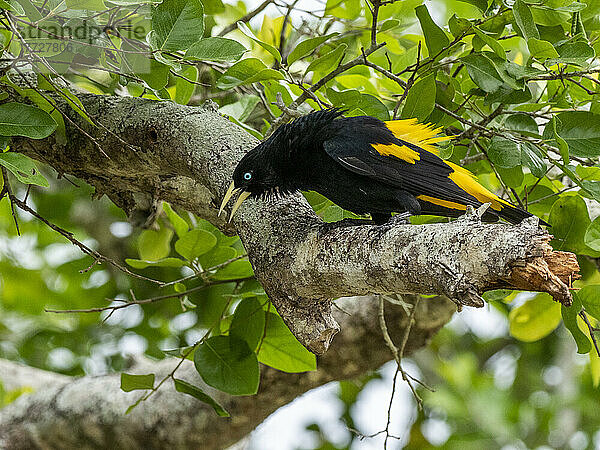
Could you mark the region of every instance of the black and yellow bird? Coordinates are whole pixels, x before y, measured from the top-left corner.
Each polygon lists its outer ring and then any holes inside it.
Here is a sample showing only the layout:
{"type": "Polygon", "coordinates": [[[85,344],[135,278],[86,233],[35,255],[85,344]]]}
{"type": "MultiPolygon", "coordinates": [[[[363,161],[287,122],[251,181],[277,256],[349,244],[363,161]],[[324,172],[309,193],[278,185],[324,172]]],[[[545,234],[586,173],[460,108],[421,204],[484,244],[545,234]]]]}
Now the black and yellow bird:
{"type": "Polygon", "coordinates": [[[291,193],[301,190],[318,192],[343,208],[358,214],[370,214],[374,222],[381,224],[389,220],[393,212],[413,215],[428,214],[450,217],[457,217],[465,213],[468,204],[476,208],[485,203],[491,204],[482,217],[483,221],[494,222],[502,218],[517,224],[531,214],[506,202],[479,184],[471,172],[438,156],[434,144],[450,138],[436,136],[439,130],[419,123],[414,119],[383,122],[370,116],[342,117],[343,111],[339,109],[328,109],[309,114],[279,128],[268,138],[244,156],[235,169],[232,183],[223,200],[220,213],[235,193],[240,194],[232,209],[230,218],[247,197],[291,193]]]}

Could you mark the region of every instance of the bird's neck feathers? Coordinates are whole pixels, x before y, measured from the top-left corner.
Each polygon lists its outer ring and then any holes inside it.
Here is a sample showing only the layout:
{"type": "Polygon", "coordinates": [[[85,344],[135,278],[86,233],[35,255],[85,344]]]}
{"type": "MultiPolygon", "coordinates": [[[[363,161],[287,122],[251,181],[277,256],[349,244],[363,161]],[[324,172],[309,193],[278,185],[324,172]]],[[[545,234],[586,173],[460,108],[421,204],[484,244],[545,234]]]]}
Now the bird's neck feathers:
{"type": "Polygon", "coordinates": [[[337,132],[336,118],[342,115],[343,111],[336,109],[329,109],[312,113],[301,117],[290,123],[281,126],[266,140],[257,149],[257,158],[266,166],[266,171],[273,175],[273,181],[277,180],[279,192],[283,194],[294,192],[305,188],[306,181],[304,178],[309,174],[310,170],[299,170],[300,167],[304,167],[307,161],[315,160],[310,156],[322,151],[323,143],[337,132]]]}
{"type": "Polygon", "coordinates": [[[264,151],[271,153],[277,156],[285,156],[284,159],[293,161],[296,157],[307,157],[306,153],[320,149],[324,141],[331,137],[336,132],[335,119],[342,115],[343,111],[336,108],[324,110],[315,112],[301,117],[290,123],[280,126],[264,143],[264,151]]]}

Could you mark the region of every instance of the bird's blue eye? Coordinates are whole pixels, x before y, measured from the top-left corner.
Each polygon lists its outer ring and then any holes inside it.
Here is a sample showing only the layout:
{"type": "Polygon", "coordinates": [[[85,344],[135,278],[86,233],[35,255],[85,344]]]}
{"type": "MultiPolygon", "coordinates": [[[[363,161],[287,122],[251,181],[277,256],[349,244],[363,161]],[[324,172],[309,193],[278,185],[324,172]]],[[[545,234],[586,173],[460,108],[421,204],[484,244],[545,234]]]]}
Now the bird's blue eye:
{"type": "Polygon", "coordinates": [[[244,180],[248,180],[247,181],[251,179],[252,178],[252,174],[249,172],[245,172],[243,176],[244,180]]]}

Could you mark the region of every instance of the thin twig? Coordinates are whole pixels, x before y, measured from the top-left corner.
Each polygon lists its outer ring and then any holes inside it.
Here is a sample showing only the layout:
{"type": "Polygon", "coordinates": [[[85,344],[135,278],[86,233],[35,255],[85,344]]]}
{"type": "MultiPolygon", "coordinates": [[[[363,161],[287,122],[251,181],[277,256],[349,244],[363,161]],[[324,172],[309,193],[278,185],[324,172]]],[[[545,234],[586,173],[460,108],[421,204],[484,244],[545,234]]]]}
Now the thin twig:
{"type": "Polygon", "coordinates": [[[217,270],[231,263],[246,257],[248,256],[245,252],[244,254],[237,256],[226,261],[197,273],[192,274],[182,278],[169,282],[161,284],[161,288],[184,282],[196,278],[201,277],[205,275],[210,272],[217,270]]]}
{"type": "Polygon", "coordinates": [[[266,0],[262,3],[258,7],[235,22],[225,27],[225,28],[217,35],[221,37],[236,29],[237,29],[237,22],[241,22],[246,23],[250,20],[257,15],[273,2],[273,0],[266,0]]]}
{"type": "Polygon", "coordinates": [[[174,375],[189,355],[202,343],[209,337],[213,330],[221,321],[226,310],[228,309],[234,294],[235,289],[228,298],[227,302],[220,315],[202,337],[191,346],[182,354],[178,363],[170,373],[166,376],[154,387],[150,391],[139,398],[134,404],[130,406],[129,411],[141,403],[149,398],[170,378],[174,380],[174,375]]]}
{"type": "Polygon", "coordinates": [[[6,169],[3,167],[1,167],[1,171],[4,182],[2,190],[0,193],[0,200],[7,194],[10,204],[12,216],[15,224],[16,231],[18,236],[20,236],[20,231],[17,217],[15,211],[12,191],[10,186],[6,169]]]}
{"type": "MultiPolygon", "coordinates": [[[[136,299],[134,295],[131,301],[125,301],[121,305],[82,309],[57,310],[49,309],[45,309],[45,312],[64,314],[69,313],[91,313],[107,311],[113,311],[125,308],[135,304],[146,304],[153,303],[172,298],[181,298],[189,294],[212,286],[235,282],[239,283],[255,278],[252,276],[235,279],[219,280],[214,280],[208,281],[202,285],[191,288],[182,292],[147,298],[145,299],[136,299]]],[[[106,299],[109,301],[124,301],[119,299],[106,299]]]]}
{"type": "Polygon", "coordinates": [[[133,272],[118,263],[112,259],[103,255],[87,246],[75,238],[72,233],[60,227],[46,219],[34,210],[30,208],[27,204],[20,200],[10,192],[8,192],[9,200],[20,209],[27,212],[47,225],[47,226],[60,234],[76,246],[84,253],[94,258],[97,263],[105,262],[111,265],[130,276],[160,285],[162,282],[144,276],[133,272]]]}
{"type": "Polygon", "coordinates": [[[589,320],[586,313],[582,310],[579,314],[580,316],[584,321],[588,327],[591,339],[592,339],[593,344],[598,356],[600,357],[600,350],[594,334],[595,329],[594,328],[589,321],[589,320]]]}
{"type": "Polygon", "coordinates": [[[392,353],[397,364],[396,372],[394,374],[391,397],[388,406],[386,429],[382,431],[386,433],[384,444],[384,448],[387,448],[387,444],[388,438],[392,437],[389,432],[391,421],[391,410],[396,388],[397,376],[400,372],[403,379],[409,387],[417,403],[419,410],[423,410],[423,402],[412,383],[413,381],[418,383],[429,390],[433,390],[419,380],[405,372],[402,366],[402,360],[410,332],[415,322],[415,317],[421,297],[417,296],[411,312],[409,316],[408,322],[399,348],[395,345],[389,333],[385,319],[385,300],[383,296],[379,296],[379,310],[378,314],[379,324],[386,344],[392,353]]]}

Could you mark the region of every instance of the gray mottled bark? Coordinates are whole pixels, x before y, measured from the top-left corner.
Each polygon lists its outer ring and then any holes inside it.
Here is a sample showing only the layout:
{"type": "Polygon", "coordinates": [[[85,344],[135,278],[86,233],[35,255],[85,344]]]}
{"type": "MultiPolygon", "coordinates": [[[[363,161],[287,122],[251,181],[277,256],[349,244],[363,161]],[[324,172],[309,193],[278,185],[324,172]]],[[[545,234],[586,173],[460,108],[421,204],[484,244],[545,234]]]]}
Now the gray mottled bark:
{"type": "Polygon", "coordinates": [[[547,243],[550,236],[531,219],[518,226],[504,224],[482,225],[473,213],[465,220],[433,225],[364,226],[348,228],[325,227],[300,194],[273,201],[247,200],[230,225],[217,216],[217,209],[231,178],[234,167],[243,154],[257,144],[256,139],[218,114],[212,106],[198,108],[134,98],[83,95],[82,100],[90,114],[103,126],[93,128],[73,112],[72,119],[93,136],[108,157],[103,155],[92,141],[67,123],[67,143],[60,143],[53,137],[39,141],[20,139],[15,142],[15,148],[48,163],[61,173],[71,173],[93,184],[99,194],[106,194],[136,221],[151,216],[159,198],[180,206],[209,220],[225,232],[237,232],[243,241],[257,276],[285,321],[300,341],[315,353],[324,354],[339,328],[332,316],[330,299],[343,295],[401,292],[444,294],[459,304],[482,306],[481,291],[499,287],[511,287],[550,292],[559,301],[569,305],[571,299],[566,283],[576,271],[576,261],[572,255],[553,253],[547,243]],[[569,269],[559,274],[555,266],[569,269]]]}
{"type": "MultiPolygon", "coordinates": [[[[317,372],[298,374],[286,374],[263,366],[260,393],[251,397],[232,397],[214,390],[202,383],[191,362],[186,361],[175,376],[201,386],[231,412],[232,418],[220,418],[206,405],[188,396],[175,392],[170,380],[155,394],[125,416],[124,411],[140,397],[140,392],[125,393],[119,389],[119,374],[96,377],[70,378],[33,369],[0,359],[0,380],[14,387],[26,385],[38,388],[37,392],[22,396],[0,411],[0,449],[22,449],[108,448],[115,449],[223,449],[244,437],[274,411],[308,390],[333,380],[351,378],[376,369],[390,358],[390,353],[384,343],[377,319],[377,301],[346,299],[341,305],[351,316],[336,311],[336,317],[344,327],[330,351],[319,360],[317,372]]],[[[425,345],[430,337],[449,320],[455,310],[455,305],[440,297],[421,301],[415,314],[416,324],[412,327],[406,349],[407,354],[425,345]]],[[[396,343],[400,344],[408,321],[403,309],[388,306],[386,320],[389,331],[396,343]]],[[[171,372],[177,361],[168,360],[160,362],[146,361],[126,372],[133,373],[155,373],[158,380],[171,372]]]]}

